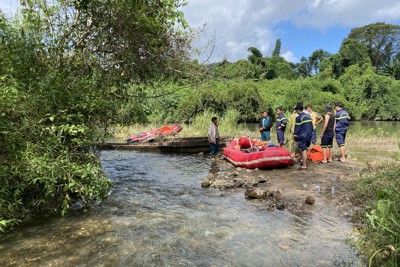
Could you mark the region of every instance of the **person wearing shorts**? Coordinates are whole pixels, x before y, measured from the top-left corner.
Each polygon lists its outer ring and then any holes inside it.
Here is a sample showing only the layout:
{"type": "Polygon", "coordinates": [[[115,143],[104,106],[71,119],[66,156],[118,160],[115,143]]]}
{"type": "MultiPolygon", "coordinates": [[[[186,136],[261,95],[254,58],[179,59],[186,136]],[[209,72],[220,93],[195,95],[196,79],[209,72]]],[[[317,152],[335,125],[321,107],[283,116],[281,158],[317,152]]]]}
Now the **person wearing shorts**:
{"type": "Polygon", "coordinates": [[[311,116],[303,111],[303,103],[298,103],[294,108],[297,114],[294,132],[294,139],[297,144],[297,146],[301,152],[302,166],[298,170],[307,170],[308,148],[310,146],[312,137],[313,127],[312,120],[311,116]]]}
{"type": "Polygon", "coordinates": [[[345,161],[345,142],[347,131],[349,125],[350,119],[349,115],[347,111],[343,109],[343,103],[340,102],[335,104],[335,108],[336,112],[335,116],[336,120],[336,130],[335,128],[336,138],[337,144],[339,148],[341,156],[338,160],[341,161],[345,161]]]}
{"type": "Polygon", "coordinates": [[[326,115],[325,116],[325,120],[321,134],[321,145],[323,152],[323,159],[322,163],[326,164],[327,163],[332,163],[333,159],[332,158],[332,152],[334,133],[336,124],[336,120],[334,115],[332,113],[332,106],[328,105],[325,108],[326,115]],[[327,150],[329,153],[329,159],[327,159],[327,150]]]}

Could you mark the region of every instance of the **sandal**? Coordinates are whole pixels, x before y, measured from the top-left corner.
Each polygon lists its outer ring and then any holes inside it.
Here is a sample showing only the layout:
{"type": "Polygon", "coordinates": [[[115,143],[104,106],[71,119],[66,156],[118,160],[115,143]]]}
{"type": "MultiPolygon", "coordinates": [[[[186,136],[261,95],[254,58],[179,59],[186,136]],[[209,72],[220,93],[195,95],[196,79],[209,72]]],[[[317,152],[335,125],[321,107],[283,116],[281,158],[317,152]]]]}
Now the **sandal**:
{"type": "Polygon", "coordinates": [[[301,166],[296,169],[298,170],[307,170],[308,168],[309,167],[305,167],[301,166]]]}
{"type": "Polygon", "coordinates": [[[327,164],[329,162],[327,161],[321,161],[318,163],[323,164],[327,164]]]}

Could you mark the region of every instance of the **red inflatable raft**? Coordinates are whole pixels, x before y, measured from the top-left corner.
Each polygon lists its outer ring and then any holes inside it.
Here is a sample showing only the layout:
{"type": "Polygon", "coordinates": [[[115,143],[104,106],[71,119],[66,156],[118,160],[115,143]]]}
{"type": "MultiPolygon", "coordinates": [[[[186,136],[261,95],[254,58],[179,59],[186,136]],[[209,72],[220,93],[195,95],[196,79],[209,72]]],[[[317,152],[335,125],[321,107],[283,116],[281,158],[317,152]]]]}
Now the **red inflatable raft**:
{"type": "Polygon", "coordinates": [[[291,155],[289,151],[281,147],[263,147],[261,150],[253,152],[247,152],[253,149],[242,150],[241,151],[237,140],[235,139],[224,149],[223,154],[225,158],[235,166],[245,168],[251,169],[258,168],[270,168],[280,166],[294,165],[294,160],[291,155]]]}
{"type": "Polygon", "coordinates": [[[162,137],[170,135],[174,136],[182,130],[182,126],[181,126],[177,124],[171,124],[173,125],[163,126],[163,127],[135,134],[131,134],[127,139],[126,141],[130,143],[140,142],[149,141],[157,137],[162,137]]]}

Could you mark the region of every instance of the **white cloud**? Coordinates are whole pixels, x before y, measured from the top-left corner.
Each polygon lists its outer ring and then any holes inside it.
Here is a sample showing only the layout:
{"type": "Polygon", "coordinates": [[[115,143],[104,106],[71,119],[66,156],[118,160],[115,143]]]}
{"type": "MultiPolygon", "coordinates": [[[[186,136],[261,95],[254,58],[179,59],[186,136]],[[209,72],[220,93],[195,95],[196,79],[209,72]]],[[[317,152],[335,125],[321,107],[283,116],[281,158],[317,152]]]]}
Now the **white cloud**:
{"type": "Polygon", "coordinates": [[[292,51],[287,51],[282,54],[281,55],[286,61],[291,62],[298,62],[298,59],[297,59],[292,51]]]}
{"type": "Polygon", "coordinates": [[[400,19],[400,3],[396,0],[367,1],[363,0],[317,0],[307,11],[293,18],[297,25],[302,27],[306,26],[322,30],[326,30],[335,25],[342,25],[350,27],[355,27],[381,21],[391,21],[400,19]]]}
{"type": "MultiPolygon", "coordinates": [[[[251,46],[257,47],[264,55],[269,55],[272,51],[276,41],[279,37],[274,28],[279,23],[286,22],[295,24],[299,29],[304,28],[316,29],[320,31],[326,31],[338,25],[349,27],[357,27],[376,22],[388,22],[400,19],[400,3],[396,0],[367,1],[363,0],[305,0],[301,1],[295,0],[250,0],[246,1],[240,0],[189,0],[188,6],[182,9],[190,26],[199,26],[206,22],[209,32],[215,33],[216,45],[214,52],[214,58],[220,60],[225,57],[232,61],[248,58],[247,48],[251,46]]],[[[289,51],[284,54],[289,58],[296,59],[294,53],[289,51]]]]}

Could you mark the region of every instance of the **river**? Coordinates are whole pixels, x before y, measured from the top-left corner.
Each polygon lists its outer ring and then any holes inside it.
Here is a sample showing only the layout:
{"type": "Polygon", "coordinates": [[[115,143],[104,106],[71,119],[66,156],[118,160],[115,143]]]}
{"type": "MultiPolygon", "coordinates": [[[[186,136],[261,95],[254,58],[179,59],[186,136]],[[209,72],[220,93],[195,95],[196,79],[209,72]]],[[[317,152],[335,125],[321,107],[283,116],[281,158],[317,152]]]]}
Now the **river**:
{"type": "Polygon", "coordinates": [[[108,200],[87,209],[79,208],[64,217],[44,218],[32,224],[21,227],[3,236],[0,241],[0,266],[139,266],[352,266],[358,266],[356,252],[347,244],[346,240],[352,228],[350,223],[337,219],[334,225],[328,221],[322,221],[311,215],[300,217],[294,215],[287,211],[268,211],[262,202],[247,201],[242,192],[224,192],[214,189],[202,189],[200,183],[213,168],[209,159],[201,156],[173,155],[127,151],[103,151],[101,157],[103,166],[114,185],[108,200]]]}
{"type": "MultiPolygon", "coordinates": [[[[287,211],[269,211],[262,202],[249,201],[244,198],[243,191],[221,191],[214,189],[202,189],[200,183],[209,173],[216,170],[207,157],[188,155],[173,155],[127,151],[102,151],[101,158],[103,168],[114,184],[108,200],[88,208],[76,208],[64,217],[43,218],[3,235],[0,239],[0,266],[32,266],[36,267],[49,266],[261,266],[359,266],[357,254],[347,242],[348,236],[352,231],[352,225],[331,211],[323,218],[312,214],[299,217],[287,211]],[[334,218],[334,223],[329,223],[329,218],[334,218]]],[[[354,122],[349,129],[358,132],[379,129],[388,133],[399,132],[400,122],[354,122]]]]}

